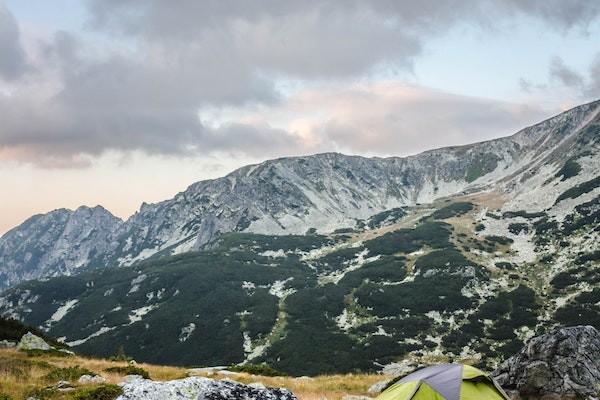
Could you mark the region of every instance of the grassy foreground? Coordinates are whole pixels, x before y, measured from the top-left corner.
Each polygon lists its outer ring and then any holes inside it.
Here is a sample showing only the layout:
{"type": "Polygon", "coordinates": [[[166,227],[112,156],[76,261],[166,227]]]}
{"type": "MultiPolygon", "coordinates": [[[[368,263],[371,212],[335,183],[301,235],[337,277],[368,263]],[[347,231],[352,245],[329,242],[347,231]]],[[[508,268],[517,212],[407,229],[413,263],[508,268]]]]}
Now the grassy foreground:
{"type": "MultiPolygon", "coordinates": [[[[20,400],[32,396],[42,399],[109,400],[115,397],[118,389],[115,385],[122,381],[128,371],[123,370],[129,363],[76,356],[63,356],[47,354],[28,354],[12,349],[0,349],[0,400],[20,400]],[[83,385],[77,384],[78,376],[87,371],[106,377],[106,383],[83,385]],[[75,386],[74,390],[67,392],[45,389],[56,384],[60,380],[68,380],[75,386]],[[112,369],[111,373],[106,369],[112,369]]],[[[206,376],[215,379],[229,378],[244,383],[260,382],[269,387],[283,387],[289,389],[301,400],[340,400],[345,394],[365,395],[370,385],[387,377],[373,374],[326,375],[309,378],[275,377],[258,376],[242,373],[235,375],[201,373],[193,375],[206,376]]],[[[190,371],[184,368],[154,365],[141,363],[136,366],[147,371],[152,379],[158,381],[178,379],[190,376],[190,371]]]]}

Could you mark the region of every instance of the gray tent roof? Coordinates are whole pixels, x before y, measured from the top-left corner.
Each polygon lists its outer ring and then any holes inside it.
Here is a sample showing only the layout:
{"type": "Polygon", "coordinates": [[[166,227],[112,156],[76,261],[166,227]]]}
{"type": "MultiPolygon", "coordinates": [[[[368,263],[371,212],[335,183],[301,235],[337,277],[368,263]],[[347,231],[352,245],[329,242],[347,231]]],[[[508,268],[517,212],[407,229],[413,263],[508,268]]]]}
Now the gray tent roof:
{"type": "Polygon", "coordinates": [[[418,381],[424,382],[439,393],[447,400],[459,400],[462,381],[462,374],[463,366],[460,364],[442,364],[425,368],[408,375],[399,381],[403,383],[407,382],[418,381]]]}

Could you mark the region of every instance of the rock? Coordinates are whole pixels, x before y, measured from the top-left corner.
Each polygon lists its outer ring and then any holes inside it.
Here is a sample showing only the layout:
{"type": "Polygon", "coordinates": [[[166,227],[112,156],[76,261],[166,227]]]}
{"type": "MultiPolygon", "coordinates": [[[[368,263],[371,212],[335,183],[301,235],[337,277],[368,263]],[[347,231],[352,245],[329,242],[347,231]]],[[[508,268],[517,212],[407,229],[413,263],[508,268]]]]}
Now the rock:
{"type": "Polygon", "coordinates": [[[101,384],[106,382],[105,378],[99,375],[83,375],[79,378],[78,383],[83,384],[101,384]]]}
{"type": "Polygon", "coordinates": [[[390,381],[391,380],[384,380],[377,382],[368,388],[368,393],[372,394],[376,394],[382,392],[385,387],[387,386],[390,381]]]}
{"type": "Polygon", "coordinates": [[[266,389],[267,387],[261,382],[255,382],[248,384],[248,386],[253,388],[260,389],[266,389]]]}
{"type": "Polygon", "coordinates": [[[28,331],[21,339],[17,346],[17,349],[22,350],[42,350],[46,351],[52,349],[52,347],[46,343],[43,339],[35,335],[28,331]]]}
{"type": "Polygon", "coordinates": [[[0,348],[13,348],[17,346],[17,343],[13,341],[3,340],[1,340],[0,343],[0,348]]]}
{"type": "Polygon", "coordinates": [[[524,396],[529,397],[541,397],[545,399],[560,398],[594,398],[598,395],[600,387],[600,332],[591,326],[576,326],[556,330],[550,333],[535,337],[518,353],[501,364],[492,375],[503,388],[515,398],[524,396]]]}
{"type": "Polygon", "coordinates": [[[357,395],[346,395],[342,397],[342,400],[372,400],[372,398],[367,396],[357,395]]]}
{"type": "Polygon", "coordinates": [[[206,378],[198,377],[190,377],[184,379],[161,382],[157,382],[149,380],[139,380],[128,382],[122,385],[123,393],[117,400],[173,400],[196,399],[225,400],[298,400],[292,393],[285,389],[273,388],[263,389],[225,381],[218,381],[206,378]]]}
{"type": "Polygon", "coordinates": [[[237,376],[242,374],[239,372],[231,371],[224,369],[217,372],[222,375],[237,376]]]}
{"type": "Polygon", "coordinates": [[[381,372],[386,375],[389,375],[394,377],[403,376],[407,375],[415,371],[420,368],[424,367],[425,365],[409,359],[410,360],[405,360],[395,363],[391,363],[384,366],[381,372]]]}
{"type": "Polygon", "coordinates": [[[142,376],[138,375],[126,375],[121,382],[120,385],[124,385],[128,383],[139,381],[144,379],[142,376]]]}
{"type": "Polygon", "coordinates": [[[307,376],[301,376],[294,379],[299,380],[304,380],[308,381],[310,380],[314,380],[314,378],[307,376]]]}
{"type": "Polygon", "coordinates": [[[65,380],[60,380],[62,381],[58,381],[52,388],[57,390],[61,392],[67,392],[72,391],[75,389],[74,388],[70,382],[65,380]]]}

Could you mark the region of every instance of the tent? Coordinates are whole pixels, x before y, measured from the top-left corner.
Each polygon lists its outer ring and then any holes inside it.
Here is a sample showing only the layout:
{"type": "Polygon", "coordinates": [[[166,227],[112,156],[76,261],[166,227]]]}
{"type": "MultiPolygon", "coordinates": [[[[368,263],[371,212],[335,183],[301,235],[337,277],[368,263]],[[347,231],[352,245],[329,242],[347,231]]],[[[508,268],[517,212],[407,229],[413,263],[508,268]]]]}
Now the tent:
{"type": "Polygon", "coordinates": [[[457,364],[442,364],[425,368],[408,375],[392,385],[381,393],[376,400],[497,400],[508,400],[509,398],[499,385],[486,373],[472,366],[457,364]]]}

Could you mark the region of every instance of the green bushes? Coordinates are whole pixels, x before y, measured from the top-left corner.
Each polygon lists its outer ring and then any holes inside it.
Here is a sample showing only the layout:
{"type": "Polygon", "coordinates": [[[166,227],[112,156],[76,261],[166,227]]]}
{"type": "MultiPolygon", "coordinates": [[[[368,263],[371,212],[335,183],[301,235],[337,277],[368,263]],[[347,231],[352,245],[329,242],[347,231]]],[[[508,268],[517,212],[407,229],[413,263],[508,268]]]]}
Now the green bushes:
{"type": "Polygon", "coordinates": [[[529,231],[529,225],[526,223],[510,223],[508,226],[509,233],[510,232],[516,235],[517,235],[523,232],[524,233],[528,233],[529,231]]]}
{"type": "Polygon", "coordinates": [[[470,211],[474,208],[472,203],[468,202],[456,202],[435,211],[431,216],[434,219],[445,219],[458,216],[465,214],[470,211]]]}
{"type": "Polygon", "coordinates": [[[386,224],[390,224],[395,222],[402,218],[406,213],[405,209],[401,208],[395,208],[376,214],[368,219],[368,224],[367,222],[368,227],[372,229],[380,227],[386,224]]]}
{"type": "Polygon", "coordinates": [[[52,338],[48,337],[45,333],[36,328],[25,325],[19,321],[10,318],[0,317],[0,340],[6,340],[18,342],[28,331],[42,338],[49,343],[57,347],[67,347],[63,344],[58,342],[52,338]]]}
{"type": "Polygon", "coordinates": [[[510,238],[502,236],[490,235],[485,237],[486,240],[490,242],[496,243],[500,245],[509,245],[513,243],[514,241],[510,238]]]}
{"type": "Polygon", "coordinates": [[[596,188],[600,186],[600,175],[588,181],[584,182],[569,189],[564,192],[556,198],[555,204],[556,204],[563,200],[570,198],[576,198],[586,193],[590,192],[596,188]]]}
{"type": "Polygon", "coordinates": [[[384,235],[376,238],[365,243],[365,247],[373,254],[390,255],[400,252],[409,253],[418,250],[424,245],[428,245],[434,248],[442,248],[450,246],[449,240],[451,227],[448,223],[427,221],[420,224],[415,229],[403,229],[387,233],[384,235]]]}
{"type": "Polygon", "coordinates": [[[96,375],[91,370],[77,366],[73,367],[61,368],[55,368],[45,375],[44,379],[50,382],[54,382],[62,380],[69,381],[75,381],[83,375],[96,375]]]}
{"type": "Polygon", "coordinates": [[[146,379],[150,379],[149,372],[142,368],[132,365],[128,365],[126,366],[120,366],[110,367],[105,369],[106,372],[115,373],[122,375],[139,375],[146,379]]]}
{"type": "Polygon", "coordinates": [[[526,211],[522,210],[517,210],[519,211],[509,211],[505,212],[502,214],[503,218],[511,218],[520,217],[528,219],[539,218],[547,216],[545,212],[536,212],[530,213],[526,211]]]}
{"type": "Polygon", "coordinates": [[[561,177],[561,181],[564,181],[579,174],[581,170],[581,166],[573,159],[568,159],[565,163],[561,168],[555,175],[555,177],[561,177]]]}
{"type": "Polygon", "coordinates": [[[73,400],[113,400],[120,396],[123,392],[119,386],[110,384],[106,384],[96,387],[79,389],[73,396],[73,400]]]}

